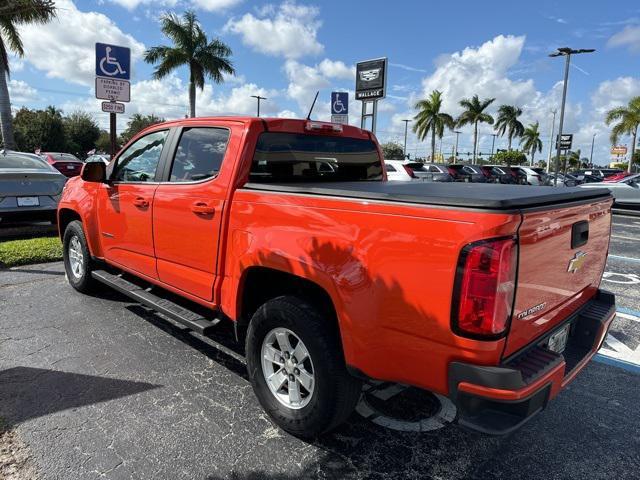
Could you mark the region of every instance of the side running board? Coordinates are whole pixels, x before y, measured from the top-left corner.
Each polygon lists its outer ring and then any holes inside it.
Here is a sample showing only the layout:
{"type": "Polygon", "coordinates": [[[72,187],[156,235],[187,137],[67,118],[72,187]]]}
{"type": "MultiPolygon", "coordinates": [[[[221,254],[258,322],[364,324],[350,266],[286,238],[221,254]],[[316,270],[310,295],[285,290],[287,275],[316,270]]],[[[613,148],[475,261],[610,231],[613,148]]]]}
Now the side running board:
{"type": "Polygon", "coordinates": [[[205,334],[219,323],[221,319],[215,318],[209,319],[199,314],[181,306],[167,299],[157,296],[146,289],[131,282],[125,279],[120,275],[115,275],[103,270],[97,270],[92,272],[92,277],[126,295],[137,302],[146,306],[184,325],[190,329],[201,334],[205,334]]]}

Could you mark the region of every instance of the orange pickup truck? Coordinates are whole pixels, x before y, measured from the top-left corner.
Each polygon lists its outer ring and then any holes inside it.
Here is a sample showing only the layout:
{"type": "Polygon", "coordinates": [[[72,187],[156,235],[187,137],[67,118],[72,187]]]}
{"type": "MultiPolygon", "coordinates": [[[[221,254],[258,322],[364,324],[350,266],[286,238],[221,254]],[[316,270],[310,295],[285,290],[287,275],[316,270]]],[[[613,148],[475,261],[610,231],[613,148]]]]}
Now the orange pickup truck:
{"type": "Polygon", "coordinates": [[[186,119],[152,126],[133,138],[107,167],[100,162],[84,164],[81,176],[68,180],[59,205],[58,222],[68,280],[75,289],[84,293],[101,282],[200,334],[212,334],[219,321],[233,321],[237,340],[245,342],[248,372],[257,398],[276,424],[297,436],[312,437],[335,428],[349,416],[359,398],[363,378],[397,382],[448,395],[457,407],[459,425],[496,435],[511,432],[536,414],[573,379],[600,347],[615,313],[614,295],[599,289],[609,245],[612,199],[607,190],[480,184],[387,182],[379,146],[372,133],[352,127],[305,120],[231,117],[186,119]]]}

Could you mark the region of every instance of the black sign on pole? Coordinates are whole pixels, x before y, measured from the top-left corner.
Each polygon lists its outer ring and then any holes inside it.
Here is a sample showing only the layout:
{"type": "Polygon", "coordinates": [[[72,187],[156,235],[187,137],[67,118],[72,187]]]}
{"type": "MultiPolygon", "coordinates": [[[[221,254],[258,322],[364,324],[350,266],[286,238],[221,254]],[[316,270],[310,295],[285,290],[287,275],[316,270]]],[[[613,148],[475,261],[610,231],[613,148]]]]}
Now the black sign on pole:
{"type": "Polygon", "coordinates": [[[359,62],[356,66],[356,88],[355,95],[356,99],[365,101],[370,100],[380,99],[385,97],[386,93],[387,57],[359,62]]]}
{"type": "Polygon", "coordinates": [[[562,150],[570,150],[572,147],[572,142],[573,134],[562,134],[560,137],[559,134],[556,138],[556,149],[558,149],[558,141],[559,143],[559,148],[562,150]]]}

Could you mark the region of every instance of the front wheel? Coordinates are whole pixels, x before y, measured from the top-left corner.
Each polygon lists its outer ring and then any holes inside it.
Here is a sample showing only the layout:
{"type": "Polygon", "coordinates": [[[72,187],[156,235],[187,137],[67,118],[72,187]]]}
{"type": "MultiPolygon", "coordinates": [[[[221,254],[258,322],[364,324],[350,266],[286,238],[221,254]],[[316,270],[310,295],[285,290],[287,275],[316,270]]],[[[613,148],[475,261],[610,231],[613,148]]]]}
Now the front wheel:
{"type": "Polygon", "coordinates": [[[63,238],[63,258],[67,279],[73,288],[83,293],[88,293],[95,284],[95,280],[91,277],[91,272],[93,268],[93,261],[90,254],[82,226],[81,222],[77,221],[73,221],[66,227],[63,238]]]}
{"type": "Polygon", "coordinates": [[[355,407],[360,395],[361,382],[347,373],[338,335],[329,318],[325,318],[316,308],[302,300],[292,296],[281,296],[263,304],[252,317],[247,334],[246,347],[248,372],[255,393],[262,406],[278,426],[292,434],[304,438],[313,438],[334,428],[346,420],[355,407]]]}

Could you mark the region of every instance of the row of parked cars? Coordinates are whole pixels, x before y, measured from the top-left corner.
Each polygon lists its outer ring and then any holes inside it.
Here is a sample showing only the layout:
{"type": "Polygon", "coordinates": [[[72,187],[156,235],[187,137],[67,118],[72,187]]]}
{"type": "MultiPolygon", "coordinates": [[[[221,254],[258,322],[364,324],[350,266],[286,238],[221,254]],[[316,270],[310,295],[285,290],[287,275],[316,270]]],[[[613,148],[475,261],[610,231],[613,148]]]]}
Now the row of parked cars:
{"type": "Polygon", "coordinates": [[[414,182],[412,181],[445,182],[498,183],[543,186],[576,187],[605,186],[611,190],[619,205],[640,205],[640,174],[631,174],[619,169],[608,169],[604,168],[579,170],[571,173],[558,173],[556,182],[556,175],[552,172],[546,172],[543,168],[524,166],[449,164],[427,163],[398,160],[384,160],[389,181],[414,182]]]}
{"type": "Polygon", "coordinates": [[[56,152],[42,152],[38,154],[3,150],[0,154],[0,223],[6,223],[12,221],[54,221],[58,202],[64,186],[68,178],[76,176],[81,173],[83,163],[100,161],[108,164],[109,159],[107,155],[91,155],[84,162],[72,154],[56,152]]]}
{"type": "MultiPolygon", "coordinates": [[[[491,183],[532,185],[554,185],[555,173],[547,172],[543,168],[524,166],[450,164],[427,163],[397,160],[384,160],[389,180],[394,181],[421,181],[491,183]]],[[[582,170],[569,174],[558,173],[558,185],[563,186],[576,186],[580,184],[605,181],[610,175],[614,181],[624,177],[625,173],[620,169],[593,169],[591,170],[582,170]]]]}
{"type": "Polygon", "coordinates": [[[450,164],[425,163],[397,160],[385,160],[388,179],[392,181],[421,181],[454,182],[491,183],[514,184],[543,185],[546,180],[546,174],[544,170],[539,168],[518,166],[486,165],[450,164]]]}

